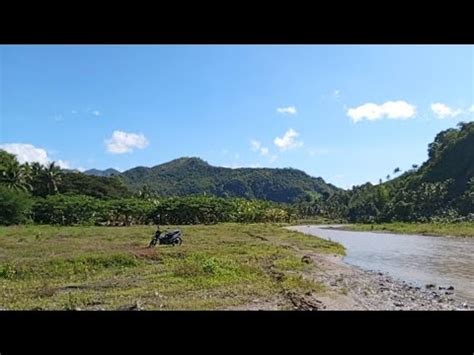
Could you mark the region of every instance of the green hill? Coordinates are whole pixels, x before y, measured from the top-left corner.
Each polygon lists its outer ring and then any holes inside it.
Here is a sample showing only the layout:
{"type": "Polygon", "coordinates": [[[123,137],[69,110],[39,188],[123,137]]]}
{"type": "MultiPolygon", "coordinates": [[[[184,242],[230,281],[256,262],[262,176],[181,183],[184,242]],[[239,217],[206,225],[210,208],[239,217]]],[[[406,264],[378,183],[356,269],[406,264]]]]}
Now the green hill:
{"type": "Polygon", "coordinates": [[[184,157],[151,168],[137,167],[126,171],[121,174],[127,184],[136,190],[141,189],[145,184],[162,196],[180,196],[198,194],[207,194],[221,196],[253,198],[290,203],[301,199],[326,198],[339,189],[320,178],[311,177],[302,171],[289,168],[282,169],[260,168],[243,168],[235,169],[211,166],[200,158],[190,157],[184,157]]]}
{"type": "Polygon", "coordinates": [[[120,173],[118,170],[111,168],[105,170],[91,169],[84,171],[84,174],[89,175],[105,177],[107,177],[115,175],[120,175],[120,173]]]}
{"type": "Polygon", "coordinates": [[[474,123],[458,123],[458,128],[452,128],[438,133],[434,140],[428,147],[428,159],[421,167],[412,169],[391,180],[381,184],[375,185],[368,183],[355,187],[351,190],[336,193],[325,203],[311,208],[332,217],[346,218],[355,222],[418,221],[426,221],[439,219],[454,220],[466,218],[471,219],[474,215],[474,123]]]}

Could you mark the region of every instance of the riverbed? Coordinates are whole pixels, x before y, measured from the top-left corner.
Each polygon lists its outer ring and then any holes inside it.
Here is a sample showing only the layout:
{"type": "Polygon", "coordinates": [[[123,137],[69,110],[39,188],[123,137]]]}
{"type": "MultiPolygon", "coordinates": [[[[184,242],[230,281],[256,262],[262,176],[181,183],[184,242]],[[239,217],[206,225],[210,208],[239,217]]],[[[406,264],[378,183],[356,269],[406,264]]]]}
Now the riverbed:
{"type": "Polygon", "coordinates": [[[470,303],[474,303],[474,238],[428,236],[369,232],[360,232],[340,230],[337,225],[306,225],[289,227],[290,229],[341,243],[346,249],[345,262],[365,270],[385,273],[397,280],[409,283],[422,288],[430,287],[434,289],[451,290],[459,297],[466,300],[470,303]]]}

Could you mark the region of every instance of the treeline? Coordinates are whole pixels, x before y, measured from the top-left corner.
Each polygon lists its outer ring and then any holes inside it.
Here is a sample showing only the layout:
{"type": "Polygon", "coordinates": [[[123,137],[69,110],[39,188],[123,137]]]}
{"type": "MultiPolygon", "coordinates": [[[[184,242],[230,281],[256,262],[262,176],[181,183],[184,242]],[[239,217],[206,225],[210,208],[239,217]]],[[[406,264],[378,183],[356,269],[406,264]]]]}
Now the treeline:
{"type": "MultiPolygon", "coordinates": [[[[296,207],[301,215],[320,215],[328,218],[367,223],[399,221],[416,222],[443,221],[450,222],[474,220],[474,122],[470,123],[460,123],[457,127],[440,132],[428,148],[429,159],[420,167],[413,165],[411,169],[393,179],[387,176],[388,181],[374,185],[370,183],[354,187],[350,190],[336,192],[325,201],[300,201],[296,207]]],[[[393,170],[394,175],[401,172],[399,168],[393,170]]]]}
{"type": "Polygon", "coordinates": [[[158,223],[163,224],[187,224],[227,222],[240,222],[244,223],[261,222],[287,222],[295,218],[294,211],[291,207],[267,201],[238,198],[222,198],[210,196],[163,197],[157,195],[155,191],[145,185],[138,192],[132,193],[126,186],[120,176],[109,177],[91,176],[79,173],[66,173],[53,163],[44,166],[37,163],[29,164],[19,164],[14,155],[0,150],[0,224],[11,224],[30,223],[68,225],[125,225],[158,223]]]}
{"type": "Polygon", "coordinates": [[[45,198],[36,198],[28,211],[26,211],[26,219],[36,224],[78,225],[127,226],[141,224],[211,224],[222,222],[254,223],[259,222],[288,222],[295,218],[291,208],[285,208],[266,201],[239,199],[235,198],[229,199],[201,196],[167,198],[159,199],[142,199],[136,198],[104,200],[80,195],[74,196],[52,195],[45,198]]]}
{"type": "Polygon", "coordinates": [[[53,162],[46,165],[42,165],[36,162],[20,164],[14,155],[0,149],[0,185],[14,191],[21,191],[29,193],[31,196],[42,197],[57,194],[75,195],[79,194],[99,198],[103,198],[107,199],[133,197],[134,193],[127,187],[121,176],[104,177],[87,175],[77,172],[67,172],[63,170],[53,162]]]}

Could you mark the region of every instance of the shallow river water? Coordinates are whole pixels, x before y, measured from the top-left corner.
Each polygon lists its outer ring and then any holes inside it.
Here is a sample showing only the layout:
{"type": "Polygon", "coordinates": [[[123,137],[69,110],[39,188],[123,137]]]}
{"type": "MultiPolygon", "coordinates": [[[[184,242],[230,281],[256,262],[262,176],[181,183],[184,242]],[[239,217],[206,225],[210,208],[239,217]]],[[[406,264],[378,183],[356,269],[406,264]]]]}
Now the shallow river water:
{"type": "Polygon", "coordinates": [[[426,236],[368,232],[359,232],[345,231],[328,228],[330,226],[311,226],[305,225],[288,228],[341,243],[346,249],[346,256],[344,260],[348,263],[368,270],[385,272],[398,279],[423,287],[427,284],[433,284],[446,287],[453,286],[455,293],[469,301],[474,303],[474,238],[426,236]]]}

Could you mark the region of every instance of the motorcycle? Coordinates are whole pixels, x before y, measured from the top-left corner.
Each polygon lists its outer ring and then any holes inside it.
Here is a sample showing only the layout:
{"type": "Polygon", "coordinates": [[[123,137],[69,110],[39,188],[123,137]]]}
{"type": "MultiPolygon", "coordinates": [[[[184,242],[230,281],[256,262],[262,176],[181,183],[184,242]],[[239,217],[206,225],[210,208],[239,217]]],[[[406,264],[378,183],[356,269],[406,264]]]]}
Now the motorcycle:
{"type": "Polygon", "coordinates": [[[161,245],[162,244],[170,244],[173,246],[182,244],[182,233],[180,230],[176,230],[169,232],[161,232],[159,228],[158,229],[155,234],[151,241],[150,240],[149,248],[156,246],[157,243],[161,245]]]}

